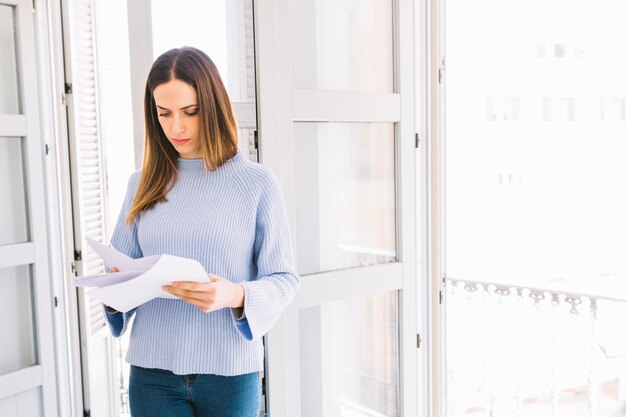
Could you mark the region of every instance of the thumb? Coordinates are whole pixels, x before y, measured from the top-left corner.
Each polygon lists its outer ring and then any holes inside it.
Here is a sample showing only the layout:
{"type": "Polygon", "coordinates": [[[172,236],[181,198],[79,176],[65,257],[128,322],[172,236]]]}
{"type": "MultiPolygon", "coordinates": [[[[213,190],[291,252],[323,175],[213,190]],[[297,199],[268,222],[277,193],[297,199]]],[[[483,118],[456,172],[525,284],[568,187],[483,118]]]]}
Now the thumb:
{"type": "Polygon", "coordinates": [[[214,275],[210,274],[208,274],[208,276],[210,280],[211,283],[218,281],[218,277],[214,275]]]}

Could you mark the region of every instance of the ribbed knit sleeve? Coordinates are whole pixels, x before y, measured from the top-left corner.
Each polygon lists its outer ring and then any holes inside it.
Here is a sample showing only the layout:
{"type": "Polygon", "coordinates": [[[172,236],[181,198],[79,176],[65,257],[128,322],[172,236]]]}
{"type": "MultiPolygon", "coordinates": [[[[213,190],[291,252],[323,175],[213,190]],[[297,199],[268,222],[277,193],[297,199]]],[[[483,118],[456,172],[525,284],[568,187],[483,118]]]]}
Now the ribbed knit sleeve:
{"type": "MultiPolygon", "coordinates": [[[[126,224],[126,218],[132,205],[138,185],[140,177],[140,171],[136,171],[131,176],[128,182],[127,191],[125,197],[114,231],[110,240],[110,244],[117,250],[134,259],[143,257],[137,236],[137,219],[131,227],[126,224]]],[[[110,313],[104,309],[103,310],[107,321],[114,337],[119,337],[125,332],[131,319],[135,312],[135,309],[125,313],[118,312],[114,313],[110,313]]],[[[110,268],[116,265],[105,265],[105,268],[108,272],[110,268]]]]}
{"type": "Polygon", "coordinates": [[[284,199],[277,179],[273,173],[265,169],[251,171],[251,181],[260,183],[260,192],[258,200],[254,249],[254,255],[257,268],[257,274],[256,279],[241,283],[245,290],[244,305],[244,318],[235,321],[238,331],[249,341],[254,341],[265,335],[275,323],[284,309],[292,300],[300,285],[300,278],[294,269],[284,199]]]}

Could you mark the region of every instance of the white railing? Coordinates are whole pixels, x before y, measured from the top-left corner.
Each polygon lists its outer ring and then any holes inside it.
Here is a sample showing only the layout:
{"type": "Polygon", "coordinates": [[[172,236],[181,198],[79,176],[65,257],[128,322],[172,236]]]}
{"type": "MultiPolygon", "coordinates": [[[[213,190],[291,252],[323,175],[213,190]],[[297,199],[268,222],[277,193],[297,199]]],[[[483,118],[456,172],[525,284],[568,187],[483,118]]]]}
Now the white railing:
{"type": "Polygon", "coordinates": [[[501,284],[446,278],[446,315],[447,417],[476,416],[528,416],[605,417],[626,416],[626,337],[619,337],[623,332],[623,322],[626,317],[626,304],[619,297],[563,291],[556,289],[501,284]]]}

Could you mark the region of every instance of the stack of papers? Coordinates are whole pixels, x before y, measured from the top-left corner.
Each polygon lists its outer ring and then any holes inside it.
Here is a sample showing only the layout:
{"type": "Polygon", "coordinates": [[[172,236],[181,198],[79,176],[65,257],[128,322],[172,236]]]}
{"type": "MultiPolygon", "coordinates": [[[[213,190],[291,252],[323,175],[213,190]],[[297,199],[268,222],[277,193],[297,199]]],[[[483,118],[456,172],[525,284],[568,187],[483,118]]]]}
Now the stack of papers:
{"type": "Polygon", "coordinates": [[[159,255],[135,259],[129,257],[111,247],[106,246],[87,237],[87,241],[108,267],[117,267],[119,272],[77,277],[73,281],[76,287],[97,287],[88,292],[89,296],[121,312],[127,312],[140,305],[155,298],[178,298],[161,289],[163,285],[169,285],[175,281],[209,282],[208,274],[200,263],[192,259],[168,255],[159,255]]]}

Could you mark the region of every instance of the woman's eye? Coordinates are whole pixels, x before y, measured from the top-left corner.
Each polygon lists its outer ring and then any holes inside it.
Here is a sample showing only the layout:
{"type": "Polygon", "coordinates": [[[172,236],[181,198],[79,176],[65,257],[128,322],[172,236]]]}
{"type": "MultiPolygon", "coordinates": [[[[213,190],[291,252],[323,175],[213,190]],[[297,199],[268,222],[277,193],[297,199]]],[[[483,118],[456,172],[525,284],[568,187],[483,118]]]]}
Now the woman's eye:
{"type": "Polygon", "coordinates": [[[158,115],[161,117],[167,117],[171,115],[168,113],[163,113],[158,115]]]}
{"type": "Polygon", "coordinates": [[[193,116],[197,114],[197,109],[196,111],[190,112],[185,112],[185,114],[189,116],[193,116]]]}

